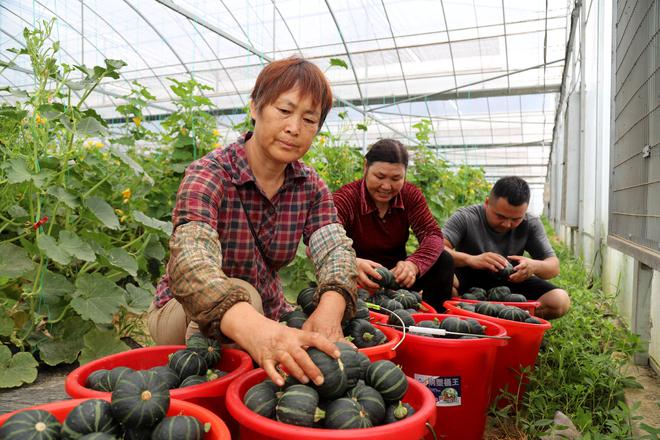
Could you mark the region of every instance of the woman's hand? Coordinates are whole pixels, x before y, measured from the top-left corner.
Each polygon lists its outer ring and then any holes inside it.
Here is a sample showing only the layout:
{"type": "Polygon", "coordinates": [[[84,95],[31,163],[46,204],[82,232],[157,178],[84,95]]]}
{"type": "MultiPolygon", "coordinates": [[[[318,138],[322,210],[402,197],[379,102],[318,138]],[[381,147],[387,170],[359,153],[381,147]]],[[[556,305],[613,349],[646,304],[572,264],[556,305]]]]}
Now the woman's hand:
{"type": "Polygon", "coordinates": [[[378,289],[379,285],[368,277],[370,276],[376,279],[380,279],[382,277],[377,273],[375,269],[382,266],[380,264],[370,260],[358,258],[356,258],[358,274],[358,284],[365,289],[370,291],[374,291],[378,289]]]}
{"type": "Polygon", "coordinates": [[[334,291],[325,291],[321,297],[318,306],[305,322],[302,328],[304,330],[318,333],[332,342],[340,341],[344,339],[341,323],[346,306],[345,298],[339,293],[334,291]]]}
{"type": "Polygon", "coordinates": [[[409,261],[399,261],[396,265],[391,271],[395,277],[396,282],[401,286],[407,288],[412,287],[416,280],[419,272],[419,268],[413,263],[409,261]]]}
{"type": "Polygon", "coordinates": [[[221,330],[223,334],[232,339],[242,348],[262,367],[273,382],[280,386],[284,386],[284,379],[276,368],[281,365],[285,371],[303,383],[307,383],[311,380],[318,385],[323,384],[323,376],[306,352],[306,348],[315,347],[336,359],[341,355],[335,344],[325,337],[318,333],[291,328],[267,318],[260,314],[247,302],[242,302],[234,305],[225,314],[221,322],[221,330]]]}

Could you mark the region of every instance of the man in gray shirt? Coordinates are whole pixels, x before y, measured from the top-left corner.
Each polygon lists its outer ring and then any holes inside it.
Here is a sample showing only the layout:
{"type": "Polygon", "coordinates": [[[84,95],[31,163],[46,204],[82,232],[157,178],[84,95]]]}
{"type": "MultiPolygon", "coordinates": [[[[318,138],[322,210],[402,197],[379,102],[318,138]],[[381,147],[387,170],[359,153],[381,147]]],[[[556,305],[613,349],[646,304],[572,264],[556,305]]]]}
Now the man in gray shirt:
{"type": "Polygon", "coordinates": [[[504,285],[509,287],[513,293],[519,293],[531,300],[538,300],[541,304],[535,314],[546,319],[553,319],[564,315],[570,307],[570,300],[567,292],[547,281],[559,274],[559,261],[550,245],[542,224],[538,218],[526,213],[530,197],[529,185],[522,179],[512,176],[498,179],[483,205],[473,205],[460,209],[451,216],[443,227],[445,247],[454,258],[460,293],[464,293],[472,287],[488,288],[504,285]],[[514,266],[514,272],[505,280],[498,279],[496,273],[507,266],[507,258],[514,266]],[[530,258],[522,256],[526,250],[530,258]]]}

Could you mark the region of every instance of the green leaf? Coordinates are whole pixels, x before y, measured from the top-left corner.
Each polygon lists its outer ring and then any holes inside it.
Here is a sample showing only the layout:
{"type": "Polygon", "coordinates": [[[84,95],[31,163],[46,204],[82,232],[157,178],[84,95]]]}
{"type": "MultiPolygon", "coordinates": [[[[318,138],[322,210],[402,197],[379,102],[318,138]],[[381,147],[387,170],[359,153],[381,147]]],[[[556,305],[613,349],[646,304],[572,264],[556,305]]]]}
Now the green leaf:
{"type": "Polygon", "coordinates": [[[166,235],[171,236],[173,230],[173,226],[171,222],[160,221],[160,220],[146,216],[145,214],[138,210],[132,212],[134,219],[146,227],[159,230],[165,233],[166,235]]]}
{"type": "Polygon", "coordinates": [[[81,274],[76,281],[76,288],[71,305],[75,311],[81,315],[84,319],[90,320],[98,324],[111,324],[114,314],[118,312],[119,308],[126,305],[124,290],[119,287],[114,283],[103,276],[95,273],[95,274],[81,274]]]}
{"type": "Polygon", "coordinates": [[[48,235],[44,234],[40,234],[36,240],[37,245],[41,251],[45,253],[47,257],[56,262],[62,265],[68,265],[71,260],[71,256],[66,250],[59,246],[54,238],[48,235]]]}
{"type": "Polygon", "coordinates": [[[8,388],[17,387],[25,383],[32,383],[36,379],[38,362],[34,358],[32,354],[25,352],[20,352],[12,356],[10,349],[3,345],[0,348],[0,388],[8,388]]]}
{"type": "Polygon", "coordinates": [[[84,336],[84,342],[85,346],[81,353],[79,360],[80,364],[82,365],[99,358],[109,355],[126,351],[130,349],[126,344],[116,337],[113,331],[103,331],[96,328],[93,329],[84,336]]]}
{"type": "Polygon", "coordinates": [[[45,338],[37,344],[39,351],[40,359],[47,364],[53,366],[63,363],[69,364],[75,362],[79,354],[83,347],[83,342],[82,338],[75,338],[67,337],[69,338],[50,340],[52,339],[45,338]]]}
{"type": "Polygon", "coordinates": [[[360,123],[356,124],[356,126],[357,130],[367,131],[367,125],[360,123]]]}
{"type": "Polygon", "coordinates": [[[166,252],[164,248],[161,244],[156,235],[150,234],[146,245],[144,249],[144,257],[155,259],[161,261],[165,258],[166,252]]]}
{"type": "Polygon", "coordinates": [[[138,276],[137,275],[138,264],[135,258],[125,250],[121,248],[112,248],[106,255],[107,259],[112,265],[116,267],[124,270],[134,277],[138,276]]]}
{"type": "Polygon", "coordinates": [[[92,212],[103,225],[110,229],[116,230],[120,228],[119,221],[112,207],[103,199],[96,197],[91,197],[85,201],[86,207],[92,212]]]}
{"type": "Polygon", "coordinates": [[[96,260],[96,256],[90,245],[83,241],[78,235],[71,231],[61,230],[59,236],[59,244],[62,249],[69,254],[83,261],[92,262],[96,260]]]}
{"type": "Polygon", "coordinates": [[[150,292],[143,288],[134,286],[134,285],[130,283],[126,285],[127,297],[127,310],[133,313],[140,314],[146,311],[154,299],[154,295],[150,292]]]}
{"type": "Polygon", "coordinates": [[[8,337],[11,336],[14,328],[14,323],[13,319],[2,311],[0,311],[0,336],[8,337]]]}
{"type": "Polygon", "coordinates": [[[344,60],[337,58],[331,58],[330,61],[330,66],[336,66],[341,67],[345,69],[348,69],[348,65],[344,60]]]}
{"type": "Polygon", "coordinates": [[[0,243],[0,277],[17,278],[26,274],[34,269],[35,265],[29,257],[25,249],[10,243],[0,243]]]}
{"type": "Polygon", "coordinates": [[[54,273],[46,270],[43,277],[42,292],[47,297],[55,296],[62,297],[73,292],[74,288],[73,284],[63,275],[58,273],[54,273]]]}
{"type": "Polygon", "coordinates": [[[343,120],[344,119],[347,117],[347,111],[343,111],[338,113],[338,117],[343,120]]]}
{"type": "Polygon", "coordinates": [[[79,202],[78,197],[70,193],[61,187],[48,187],[47,193],[53,196],[64,203],[70,208],[74,209],[80,206],[79,202]]]}
{"type": "Polygon", "coordinates": [[[78,133],[80,133],[92,136],[99,135],[103,135],[107,133],[107,130],[99,121],[92,117],[86,117],[81,119],[76,128],[78,133]]]}
{"type": "Polygon", "coordinates": [[[52,170],[48,169],[41,169],[37,174],[32,176],[32,180],[37,188],[40,188],[44,187],[48,180],[53,177],[56,173],[52,170]]]}
{"type": "Polygon", "coordinates": [[[16,158],[9,161],[9,168],[7,172],[8,183],[13,184],[20,183],[28,181],[32,179],[32,173],[28,170],[26,162],[20,158],[16,158]]]}

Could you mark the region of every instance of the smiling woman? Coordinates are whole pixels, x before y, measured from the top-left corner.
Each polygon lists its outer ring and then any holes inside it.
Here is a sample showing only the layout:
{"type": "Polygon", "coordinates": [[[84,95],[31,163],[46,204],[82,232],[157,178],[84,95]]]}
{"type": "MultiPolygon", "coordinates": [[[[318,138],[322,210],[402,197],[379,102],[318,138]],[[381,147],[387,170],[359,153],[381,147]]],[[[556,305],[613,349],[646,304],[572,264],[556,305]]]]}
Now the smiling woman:
{"type": "Polygon", "coordinates": [[[257,361],[279,386],[284,382],[276,369],[278,363],[303,383],[311,380],[318,384],[324,379],[303,348],[314,346],[337,358],[340,353],[332,342],[343,338],[341,320],[352,316],[355,309],[356,281],[355,254],[342,226],[338,221],[331,193],[316,172],[299,161],[309,149],[331,106],[332,94],[328,82],[318,67],[299,57],[272,62],[259,74],[251,96],[250,108],[255,130],[224,149],[217,149],[188,167],[179,189],[173,215],[174,231],[170,244],[170,260],[148,317],[150,333],[158,344],[180,343],[197,331],[224,341],[234,341],[257,361]],[[314,301],[319,305],[300,330],[284,326],[275,321],[291,308],[284,299],[278,270],[294,259],[301,236],[310,249],[318,280],[314,301]]]}

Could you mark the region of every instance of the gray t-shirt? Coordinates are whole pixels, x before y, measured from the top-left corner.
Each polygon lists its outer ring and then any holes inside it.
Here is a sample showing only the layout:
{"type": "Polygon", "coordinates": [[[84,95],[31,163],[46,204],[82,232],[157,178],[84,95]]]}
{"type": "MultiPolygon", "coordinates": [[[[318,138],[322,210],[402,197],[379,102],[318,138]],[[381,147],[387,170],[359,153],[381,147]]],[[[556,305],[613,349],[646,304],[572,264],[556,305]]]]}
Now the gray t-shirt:
{"type": "Polygon", "coordinates": [[[538,217],[527,214],[518,227],[510,231],[502,233],[497,232],[490,227],[487,221],[484,205],[472,205],[460,209],[451,216],[442,228],[445,238],[451,243],[455,250],[472,255],[477,255],[487,252],[495,252],[504,256],[513,255],[523,255],[526,250],[533,259],[541,260],[555,256],[554,252],[545,233],[544,227],[538,217]]]}

